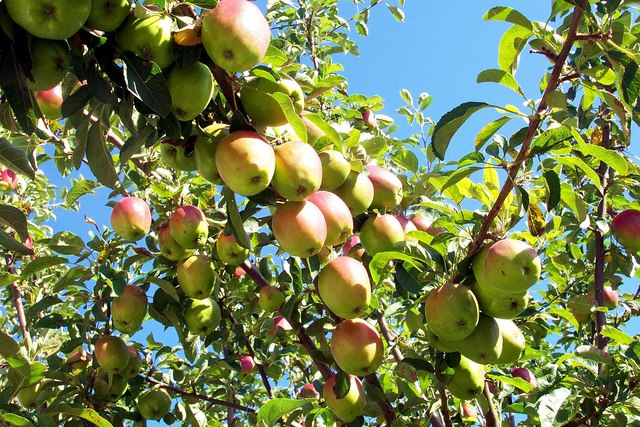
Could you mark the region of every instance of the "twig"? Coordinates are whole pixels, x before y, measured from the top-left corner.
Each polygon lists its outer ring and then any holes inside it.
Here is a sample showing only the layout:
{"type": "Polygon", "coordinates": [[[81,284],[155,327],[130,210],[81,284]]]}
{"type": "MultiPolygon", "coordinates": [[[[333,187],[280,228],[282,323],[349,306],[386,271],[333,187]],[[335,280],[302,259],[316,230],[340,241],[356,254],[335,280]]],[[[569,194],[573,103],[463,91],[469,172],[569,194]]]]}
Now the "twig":
{"type": "Polygon", "coordinates": [[[487,401],[488,406],[487,410],[484,415],[486,422],[486,427],[495,427],[499,425],[498,423],[499,419],[495,408],[492,402],[492,395],[487,382],[485,382],[483,392],[485,397],[487,401]]]}
{"type": "MultiPolygon", "coordinates": [[[[388,327],[386,321],[383,316],[380,316],[377,321],[382,335],[390,346],[395,340],[391,335],[391,332],[388,327]]],[[[400,350],[397,345],[394,345],[392,350],[394,358],[397,362],[401,362],[404,358],[400,350]]]]}
{"type": "MultiPolygon", "coordinates": [[[[13,299],[18,319],[22,334],[29,352],[31,351],[31,343],[32,345],[30,334],[27,329],[26,318],[22,301],[22,294],[17,282],[12,282],[10,285],[13,295],[13,299]]],[[[5,259],[7,266],[7,271],[14,276],[16,272],[13,262],[13,260],[9,255],[5,255],[5,259]]]]}
{"type": "Polygon", "coordinates": [[[443,387],[439,387],[438,390],[441,402],[441,411],[443,416],[445,427],[452,427],[451,417],[448,405],[448,400],[445,388],[443,387]]]}

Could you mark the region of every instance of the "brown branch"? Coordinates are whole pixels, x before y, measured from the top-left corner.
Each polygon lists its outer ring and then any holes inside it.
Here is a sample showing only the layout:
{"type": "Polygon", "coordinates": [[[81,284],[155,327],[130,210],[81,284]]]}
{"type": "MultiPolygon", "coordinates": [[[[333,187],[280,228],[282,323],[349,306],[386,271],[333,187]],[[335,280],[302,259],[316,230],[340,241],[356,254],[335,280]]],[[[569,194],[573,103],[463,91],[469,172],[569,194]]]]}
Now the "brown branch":
{"type": "MultiPolygon", "coordinates": [[[[269,397],[272,399],[275,397],[263,364],[256,364],[263,383],[267,392],[269,397]]],[[[252,359],[255,361],[255,353],[252,347],[248,338],[246,338],[245,343],[247,350],[252,359]]]]}
{"type": "MultiPolygon", "coordinates": [[[[396,418],[394,409],[387,400],[385,395],[384,400],[377,401],[376,403],[383,413],[388,426],[391,426],[396,418]]],[[[375,373],[373,373],[366,376],[365,379],[366,382],[374,387],[378,388],[384,396],[384,391],[380,382],[378,378],[375,373]]]]}
{"type": "Polygon", "coordinates": [[[243,111],[242,105],[234,89],[234,79],[223,69],[219,66],[214,64],[210,67],[214,78],[218,84],[232,112],[239,111],[243,111]]]}
{"type": "Polygon", "coordinates": [[[438,392],[440,397],[441,405],[441,411],[443,416],[445,427],[452,427],[451,417],[448,405],[448,398],[444,387],[439,387],[438,392]]]}
{"type": "MultiPolygon", "coordinates": [[[[28,333],[26,318],[22,301],[22,294],[17,282],[12,282],[10,286],[13,295],[13,299],[22,335],[25,341],[28,350],[30,351],[31,347],[31,337],[29,331],[28,333]]],[[[5,259],[7,267],[7,271],[14,276],[16,273],[15,267],[13,263],[13,258],[8,255],[5,255],[5,259]]]]}
{"type": "Polygon", "coordinates": [[[486,427],[494,427],[499,426],[499,419],[495,408],[492,401],[492,396],[491,392],[489,388],[488,382],[485,382],[483,392],[486,399],[488,408],[484,415],[486,423],[486,427]]]}
{"type": "MultiPolygon", "coordinates": [[[[377,321],[382,335],[390,346],[393,344],[395,340],[392,336],[387,324],[383,316],[380,316],[377,321]]],[[[400,350],[397,345],[393,345],[393,351],[392,349],[394,358],[397,362],[401,362],[404,358],[400,350]]]]}
{"type": "Polygon", "coordinates": [[[599,32],[595,33],[588,34],[579,33],[575,35],[575,40],[606,40],[611,38],[611,33],[608,33],[599,32]]]}

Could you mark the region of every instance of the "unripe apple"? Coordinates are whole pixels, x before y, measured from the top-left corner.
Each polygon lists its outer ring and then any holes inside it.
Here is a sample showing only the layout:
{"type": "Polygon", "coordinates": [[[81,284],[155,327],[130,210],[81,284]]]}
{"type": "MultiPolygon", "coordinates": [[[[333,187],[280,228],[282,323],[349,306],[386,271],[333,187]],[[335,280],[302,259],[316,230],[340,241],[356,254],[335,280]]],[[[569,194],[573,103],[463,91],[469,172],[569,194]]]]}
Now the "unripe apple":
{"type": "Polygon", "coordinates": [[[294,201],[299,201],[303,200],[318,190],[322,180],[322,165],[318,155],[311,145],[298,141],[292,141],[277,146],[274,151],[276,161],[274,174],[271,183],[273,187],[280,195],[289,200],[294,201]]]}
{"type": "Polygon", "coordinates": [[[373,185],[366,175],[355,171],[351,171],[342,185],[335,189],[333,192],[341,198],[349,208],[354,216],[358,215],[367,211],[373,201],[374,193],[373,185]]]}
{"type": "Polygon", "coordinates": [[[341,186],[346,181],[347,177],[351,171],[351,164],[344,158],[343,154],[335,150],[324,150],[318,154],[322,165],[322,178],[321,189],[331,191],[341,186]]]}
{"type": "Polygon", "coordinates": [[[404,241],[404,231],[395,216],[388,214],[378,215],[376,214],[369,217],[361,226],[359,236],[365,251],[372,256],[380,252],[393,250],[394,244],[404,241]]]}
{"type": "Polygon", "coordinates": [[[167,223],[158,231],[158,243],[162,256],[172,261],[179,261],[188,257],[194,253],[195,249],[187,249],[183,247],[175,240],[171,234],[171,231],[169,227],[169,223],[167,223]]]}
{"type": "Polygon", "coordinates": [[[471,334],[478,324],[479,316],[479,309],[477,301],[474,295],[469,288],[463,285],[447,283],[431,291],[426,299],[425,312],[427,323],[429,327],[434,334],[441,338],[456,341],[465,338],[471,334]]]}
{"type": "Polygon", "coordinates": [[[91,355],[87,353],[84,349],[81,348],[69,355],[66,360],[65,365],[69,367],[73,375],[78,375],[88,367],[92,360],[91,355]]]}
{"type": "Polygon", "coordinates": [[[432,236],[435,236],[447,230],[442,227],[434,228],[433,224],[430,220],[425,217],[421,215],[415,215],[411,220],[411,221],[419,231],[423,231],[426,232],[432,236]]]}
{"type": "Polygon", "coordinates": [[[367,375],[375,372],[382,363],[384,356],[384,345],[378,332],[365,320],[356,318],[344,320],[338,324],[332,335],[330,343],[331,353],[335,361],[344,372],[354,375],[361,376],[367,375]]]}
{"type": "Polygon", "coordinates": [[[82,28],[88,17],[91,9],[91,0],[79,0],[71,2],[66,0],[33,1],[17,0],[4,0],[7,11],[12,20],[34,36],[45,39],[60,40],[69,38],[82,28]]]}
{"type": "Polygon", "coordinates": [[[315,386],[311,383],[307,384],[305,384],[300,390],[298,394],[298,397],[307,399],[308,398],[313,398],[318,399],[320,396],[319,392],[315,389],[315,386]]]}
{"type": "Polygon", "coordinates": [[[640,251],[640,210],[634,209],[626,209],[619,213],[613,218],[612,223],[613,233],[619,243],[626,248],[635,252],[640,251]]]}
{"type": "Polygon", "coordinates": [[[174,66],[169,72],[167,76],[167,85],[172,101],[172,108],[175,115],[180,121],[189,121],[194,119],[202,113],[208,105],[213,94],[214,82],[213,76],[209,67],[200,62],[196,62],[184,69],[174,66]]]}
{"type": "Polygon", "coordinates": [[[169,221],[169,226],[172,237],[184,248],[189,249],[196,249],[204,246],[208,237],[208,224],[205,216],[199,208],[191,205],[187,205],[177,208],[172,214],[169,221]]]}
{"type": "Polygon", "coordinates": [[[250,355],[244,355],[239,358],[239,362],[241,367],[240,372],[244,374],[247,374],[252,372],[256,365],[253,359],[250,355]]]}
{"type": "Polygon", "coordinates": [[[131,242],[137,241],[146,235],[150,228],[152,222],[150,210],[146,202],[138,197],[124,197],[113,208],[110,219],[112,228],[116,234],[125,240],[131,242]]]}
{"type": "Polygon", "coordinates": [[[139,329],[147,313],[147,307],[148,301],[145,291],[141,287],[132,285],[126,285],[121,295],[113,299],[111,307],[111,313],[115,329],[119,331],[130,335],[139,329]]]}
{"type": "Polygon", "coordinates": [[[271,286],[264,286],[260,289],[259,298],[259,304],[262,309],[266,312],[271,312],[275,311],[280,308],[285,299],[283,292],[279,289],[275,287],[271,286]]]}
{"type": "Polygon", "coordinates": [[[282,75],[280,79],[274,80],[264,77],[254,77],[247,81],[242,87],[240,93],[242,104],[247,114],[252,120],[255,125],[262,126],[280,126],[288,123],[287,118],[279,103],[270,95],[277,93],[281,93],[287,95],[291,100],[296,114],[301,114],[304,107],[304,94],[301,88],[297,82],[287,75],[282,75]]]}
{"type": "Polygon", "coordinates": [[[530,298],[528,290],[520,294],[506,294],[497,292],[491,289],[487,289],[475,282],[470,288],[476,297],[480,310],[491,317],[505,319],[512,319],[516,317],[526,309],[530,298]]]}
{"type": "Polygon", "coordinates": [[[167,68],[173,61],[173,44],[171,32],[173,24],[172,17],[162,14],[158,14],[143,18],[138,18],[133,15],[129,16],[119,28],[116,34],[116,41],[119,48],[123,51],[131,52],[147,61],[152,61],[158,65],[161,69],[167,68]]]}
{"type": "Polygon", "coordinates": [[[367,165],[366,168],[369,172],[368,178],[372,182],[374,189],[374,197],[370,207],[376,209],[382,209],[391,210],[396,208],[402,200],[403,194],[403,189],[402,182],[391,171],[375,165],[367,165]]]}
{"type": "Polygon", "coordinates": [[[348,239],[343,247],[342,252],[343,250],[343,255],[351,257],[361,262],[365,251],[361,244],[360,238],[355,234],[348,239]],[[354,248],[359,245],[361,245],[357,248],[354,248]]]}
{"type": "Polygon", "coordinates": [[[91,11],[87,20],[86,25],[87,27],[106,32],[111,32],[117,30],[127,17],[131,7],[131,0],[93,0],[92,3],[91,11]]]}
{"type": "Polygon", "coordinates": [[[522,332],[512,320],[506,319],[494,319],[498,325],[502,339],[502,350],[496,363],[501,364],[513,363],[519,360],[526,346],[526,341],[522,332]]]}
{"type": "Polygon", "coordinates": [[[312,203],[303,200],[299,202],[288,202],[282,205],[278,206],[272,218],[272,227],[273,233],[279,244],[282,249],[292,255],[304,258],[310,257],[320,252],[326,240],[327,234],[327,228],[326,221],[320,209],[312,203]]]}
{"type": "Polygon", "coordinates": [[[169,168],[182,171],[193,171],[197,169],[196,165],[195,154],[185,142],[181,140],[165,140],[160,143],[160,151],[162,160],[169,168]]]}
{"type": "MultiPolygon", "coordinates": [[[[325,136],[325,132],[322,130],[310,120],[305,116],[310,112],[303,111],[300,116],[300,117],[304,124],[306,128],[307,132],[307,142],[312,145],[321,137],[325,136]]],[[[323,176],[324,174],[324,168],[323,170],[323,176]]]]}
{"type": "MultiPolygon", "coordinates": [[[[499,325],[495,319],[484,314],[480,314],[477,326],[471,334],[457,342],[457,349],[461,354],[477,363],[484,364],[491,364],[498,363],[503,350],[503,340],[499,325]]],[[[514,352],[512,348],[510,353],[514,352]]],[[[506,355],[511,357],[511,354],[506,355]]]]}
{"type": "Polygon", "coordinates": [[[167,391],[161,388],[153,388],[155,389],[148,390],[140,394],[137,401],[137,407],[141,416],[146,419],[159,420],[169,413],[171,405],[171,397],[167,391]]]}
{"type": "Polygon", "coordinates": [[[143,361],[138,351],[135,347],[131,346],[127,346],[129,353],[129,360],[125,369],[119,374],[124,378],[133,378],[137,376],[141,370],[143,361]]]}
{"type": "Polygon", "coordinates": [[[226,264],[233,266],[237,266],[243,263],[249,255],[249,249],[242,247],[237,241],[233,234],[229,235],[225,234],[224,229],[219,235],[216,244],[216,248],[219,259],[226,264]]]}
{"type": "MultiPolygon", "coordinates": [[[[610,286],[603,286],[603,303],[606,308],[610,310],[614,309],[618,306],[619,302],[619,298],[616,290],[615,290],[610,286]]],[[[589,291],[588,295],[593,300],[593,304],[597,306],[597,302],[595,294],[595,289],[593,286],[589,291]]]]}
{"type": "Polygon", "coordinates": [[[371,299],[371,286],[367,270],[361,262],[349,257],[342,256],[334,259],[324,266],[317,277],[319,295],[327,307],[334,313],[344,319],[352,319],[358,317],[368,309],[371,299]]]}
{"type": "Polygon", "coordinates": [[[203,129],[206,135],[198,135],[194,144],[194,157],[198,173],[204,178],[217,185],[222,185],[223,183],[215,163],[215,155],[218,144],[221,140],[229,134],[228,125],[215,123],[208,126],[203,129]]]}
{"type": "Polygon", "coordinates": [[[2,169],[0,172],[0,190],[6,192],[10,191],[15,190],[18,182],[18,178],[16,173],[12,170],[8,169],[2,169]]]}
{"type": "Polygon", "coordinates": [[[42,394],[43,388],[43,382],[41,381],[36,383],[29,386],[23,388],[19,390],[16,396],[19,402],[22,407],[30,409],[34,409],[39,406],[40,398],[42,394]]]}
{"type": "Polygon", "coordinates": [[[522,367],[512,368],[511,373],[512,377],[517,378],[515,377],[521,378],[529,383],[532,387],[536,388],[538,385],[537,380],[535,376],[529,369],[522,367]]]}
{"type": "Polygon", "coordinates": [[[59,84],[50,89],[35,92],[35,98],[41,113],[46,118],[52,120],[56,120],[62,117],[61,107],[63,102],[62,89],[60,84],[59,84]]]}
{"type": "Polygon", "coordinates": [[[479,396],[482,392],[484,387],[485,375],[483,366],[461,355],[460,363],[454,369],[454,373],[450,379],[446,386],[449,392],[454,396],[462,400],[470,400],[479,396]]]}
{"type": "Polygon", "coordinates": [[[346,423],[353,421],[359,416],[363,415],[366,402],[366,397],[362,383],[355,375],[348,375],[349,388],[346,394],[342,396],[338,396],[338,392],[336,389],[336,376],[334,375],[328,379],[323,387],[323,397],[327,405],[336,416],[346,423]]]}
{"type": "Polygon", "coordinates": [[[99,366],[103,368],[105,371],[118,374],[124,371],[129,361],[129,352],[127,346],[123,340],[117,336],[105,335],[98,339],[95,344],[94,356],[99,366]]]}
{"type": "Polygon", "coordinates": [[[221,318],[221,313],[220,308],[217,302],[210,298],[199,300],[190,300],[184,312],[184,321],[188,330],[194,334],[204,337],[212,333],[219,325],[221,318]]]}
{"type": "Polygon", "coordinates": [[[426,334],[425,334],[430,346],[439,351],[446,353],[451,353],[458,352],[457,341],[448,339],[446,338],[442,338],[435,334],[427,325],[426,334]]]}
{"type": "Polygon", "coordinates": [[[95,394],[101,401],[114,402],[121,398],[126,392],[128,388],[128,383],[127,379],[117,374],[111,374],[103,369],[98,369],[94,379],[93,385],[95,394]]]}
{"type": "Polygon", "coordinates": [[[34,80],[27,82],[27,86],[32,90],[37,91],[41,91],[50,89],[58,85],[63,79],[67,75],[71,58],[71,52],[66,41],[40,39],[33,36],[31,40],[31,55],[33,59],[32,75],[34,80]]]}
{"type": "Polygon", "coordinates": [[[478,417],[478,413],[475,407],[466,404],[462,404],[462,413],[463,419],[465,419],[474,422],[472,421],[477,421],[478,417]]]}
{"type": "Polygon", "coordinates": [[[176,274],[180,287],[188,297],[195,299],[202,299],[209,298],[215,284],[216,278],[216,274],[214,266],[210,258],[205,255],[193,255],[179,262],[177,267],[176,274]]]}
{"type": "Polygon", "coordinates": [[[324,245],[331,247],[343,243],[352,235],[353,229],[353,218],[349,209],[345,203],[336,194],[326,191],[318,191],[308,196],[307,201],[311,202],[317,206],[323,214],[327,225],[327,237],[324,245]]]}

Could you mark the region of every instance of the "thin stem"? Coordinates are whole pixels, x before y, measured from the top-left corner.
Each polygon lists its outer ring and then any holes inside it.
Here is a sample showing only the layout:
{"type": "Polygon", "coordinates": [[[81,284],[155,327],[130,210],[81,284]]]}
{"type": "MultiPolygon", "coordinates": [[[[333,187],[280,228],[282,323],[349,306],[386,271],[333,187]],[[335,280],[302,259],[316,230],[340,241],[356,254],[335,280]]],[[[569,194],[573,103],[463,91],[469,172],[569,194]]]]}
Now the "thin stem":
{"type": "MultiPolygon", "coordinates": [[[[10,286],[13,296],[14,306],[15,306],[19,324],[21,329],[21,332],[26,344],[28,352],[30,353],[32,343],[30,333],[28,332],[26,318],[22,301],[22,294],[17,282],[13,282],[10,286]]],[[[13,258],[6,254],[5,259],[7,267],[7,271],[11,274],[15,275],[16,273],[15,267],[13,263],[13,258]]]]}
{"type": "Polygon", "coordinates": [[[448,404],[448,400],[445,388],[441,386],[438,390],[441,402],[441,411],[443,416],[445,427],[452,427],[452,423],[449,409],[448,404]]]}
{"type": "MultiPolygon", "coordinates": [[[[383,316],[380,316],[377,321],[382,335],[385,339],[389,345],[393,344],[395,340],[392,336],[387,324],[383,316]]],[[[401,362],[404,358],[400,350],[397,345],[394,345],[392,350],[394,358],[397,362],[401,362]]]]}
{"type": "Polygon", "coordinates": [[[493,404],[491,392],[489,388],[488,382],[485,382],[483,392],[488,404],[488,408],[485,414],[484,414],[486,422],[486,427],[495,427],[499,425],[499,420],[496,409],[493,404]]]}

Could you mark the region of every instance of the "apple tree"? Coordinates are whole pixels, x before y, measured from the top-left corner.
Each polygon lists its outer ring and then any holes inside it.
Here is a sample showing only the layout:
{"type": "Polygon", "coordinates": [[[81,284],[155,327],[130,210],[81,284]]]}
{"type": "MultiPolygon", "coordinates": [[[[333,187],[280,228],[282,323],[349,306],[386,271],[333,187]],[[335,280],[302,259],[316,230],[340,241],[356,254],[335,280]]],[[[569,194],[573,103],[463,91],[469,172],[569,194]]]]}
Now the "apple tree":
{"type": "Polygon", "coordinates": [[[184,425],[335,425],[441,426],[464,425],[640,425],[640,351],[637,284],[640,243],[640,174],[630,146],[640,120],[640,46],[637,1],[553,0],[540,5],[550,9],[547,22],[533,21],[511,7],[495,6],[483,18],[505,27],[494,68],[479,72],[478,83],[500,84],[513,91],[513,102],[503,106],[470,99],[435,120],[425,114],[433,98],[400,90],[405,105],[397,111],[416,132],[407,138],[384,110],[384,99],[350,92],[338,54],[359,54],[351,29],[366,37],[371,13],[389,13],[402,22],[404,1],[271,0],[258,6],[251,1],[5,0],[0,3],[0,79],[1,247],[0,424],[13,426],[144,425],[146,419],[184,425]],[[525,93],[515,75],[522,55],[543,55],[550,65],[541,70],[538,93],[525,93]],[[89,236],[55,219],[102,199],[109,224],[84,217],[93,228],[89,236]],[[453,156],[447,149],[464,123],[482,109],[494,115],[464,146],[465,155],[453,156]]]}

